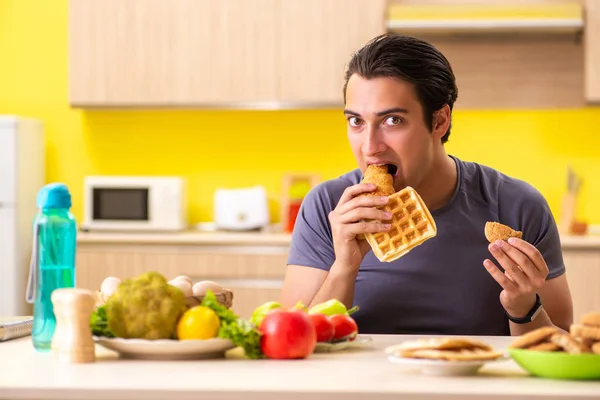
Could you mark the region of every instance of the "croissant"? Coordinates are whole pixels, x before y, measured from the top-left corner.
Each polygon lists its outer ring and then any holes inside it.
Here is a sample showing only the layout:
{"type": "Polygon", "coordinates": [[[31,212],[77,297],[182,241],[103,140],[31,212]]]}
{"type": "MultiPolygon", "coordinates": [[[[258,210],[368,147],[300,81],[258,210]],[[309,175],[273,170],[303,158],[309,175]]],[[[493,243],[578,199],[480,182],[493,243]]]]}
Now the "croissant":
{"type": "Polygon", "coordinates": [[[371,183],[376,185],[377,189],[373,192],[365,193],[365,195],[388,196],[396,192],[395,191],[393,185],[393,179],[392,175],[388,171],[388,166],[384,164],[385,165],[369,165],[365,171],[362,183],[371,183]]]}

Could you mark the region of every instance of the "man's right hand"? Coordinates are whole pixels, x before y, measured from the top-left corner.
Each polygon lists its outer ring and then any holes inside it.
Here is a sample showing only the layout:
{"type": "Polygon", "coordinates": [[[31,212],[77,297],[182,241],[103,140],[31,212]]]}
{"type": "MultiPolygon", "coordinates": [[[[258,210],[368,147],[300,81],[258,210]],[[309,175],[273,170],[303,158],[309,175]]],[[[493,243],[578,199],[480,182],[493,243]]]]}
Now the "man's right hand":
{"type": "Polygon", "coordinates": [[[359,196],[360,194],[375,191],[376,185],[360,183],[347,188],[342,195],[335,209],[329,213],[329,220],[331,224],[336,262],[342,265],[347,265],[357,271],[365,255],[371,248],[365,239],[358,240],[359,234],[383,232],[390,230],[390,225],[384,222],[391,220],[391,214],[376,208],[385,205],[388,201],[388,197],[374,196],[359,196]],[[369,222],[365,220],[378,220],[383,222],[369,222]]]}

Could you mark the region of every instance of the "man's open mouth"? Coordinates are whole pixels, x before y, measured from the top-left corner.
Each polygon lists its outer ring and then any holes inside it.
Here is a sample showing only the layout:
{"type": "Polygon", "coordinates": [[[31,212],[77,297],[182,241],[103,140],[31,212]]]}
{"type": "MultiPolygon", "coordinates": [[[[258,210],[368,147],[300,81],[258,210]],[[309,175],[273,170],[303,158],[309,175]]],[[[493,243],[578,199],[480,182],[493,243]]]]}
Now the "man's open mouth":
{"type": "Polygon", "coordinates": [[[392,177],[395,177],[398,171],[398,167],[396,165],[392,164],[385,164],[387,165],[388,173],[392,175],[392,177]]]}

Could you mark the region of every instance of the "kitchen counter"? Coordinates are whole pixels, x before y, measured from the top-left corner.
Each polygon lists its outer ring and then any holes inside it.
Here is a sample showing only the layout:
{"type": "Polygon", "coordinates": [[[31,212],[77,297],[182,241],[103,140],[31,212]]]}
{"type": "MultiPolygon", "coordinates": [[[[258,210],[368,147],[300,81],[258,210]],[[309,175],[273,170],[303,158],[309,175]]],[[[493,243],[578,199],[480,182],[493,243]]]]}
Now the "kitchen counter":
{"type": "MultiPolygon", "coordinates": [[[[279,232],[239,232],[205,231],[190,230],[186,231],[169,233],[123,232],[79,232],[77,241],[83,244],[174,244],[207,245],[262,245],[289,246],[291,239],[291,234],[279,232]]],[[[562,249],[600,249],[600,235],[592,235],[576,236],[561,236],[562,249]]]]}
{"type": "MultiPolygon", "coordinates": [[[[273,360],[246,360],[234,355],[228,355],[228,359],[196,361],[143,361],[118,359],[113,352],[97,347],[97,362],[88,364],[60,364],[49,354],[35,354],[29,337],[0,343],[0,399],[79,399],[86,400],[105,399],[142,400],[165,399],[235,399],[258,398],[262,400],[289,399],[311,399],[316,395],[327,395],[327,399],[422,399],[549,399],[553,398],[586,399],[600,397],[600,381],[588,382],[550,380],[531,377],[510,360],[485,365],[477,376],[463,377],[441,377],[427,376],[388,362],[383,351],[385,347],[415,337],[411,336],[374,336],[369,347],[333,353],[315,354],[304,360],[283,361],[273,360]]],[[[500,349],[505,349],[513,339],[509,337],[477,337],[500,349]]]]}
{"type": "Polygon", "coordinates": [[[593,234],[595,235],[583,235],[561,236],[561,242],[563,250],[568,249],[600,249],[600,235],[593,234]]]}
{"type": "Polygon", "coordinates": [[[141,232],[78,232],[77,242],[83,244],[164,244],[183,245],[187,244],[192,245],[262,245],[289,246],[291,239],[291,234],[287,233],[273,232],[259,232],[257,231],[243,232],[205,231],[192,230],[186,231],[167,233],[141,232]]]}

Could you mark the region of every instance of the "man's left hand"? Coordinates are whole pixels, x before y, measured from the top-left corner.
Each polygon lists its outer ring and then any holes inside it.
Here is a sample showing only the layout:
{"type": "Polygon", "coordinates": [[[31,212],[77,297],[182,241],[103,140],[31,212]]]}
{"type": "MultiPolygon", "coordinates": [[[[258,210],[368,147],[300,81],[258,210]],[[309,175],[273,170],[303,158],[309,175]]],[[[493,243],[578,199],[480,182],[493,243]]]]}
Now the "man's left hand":
{"type": "Polygon", "coordinates": [[[531,244],[523,240],[515,238],[511,238],[506,241],[499,240],[489,245],[489,250],[505,271],[504,274],[491,260],[486,259],[483,264],[492,277],[502,286],[503,290],[500,295],[500,300],[505,310],[512,316],[516,318],[524,317],[532,308],[535,303],[536,295],[544,285],[549,271],[546,263],[540,252],[531,244]]]}

